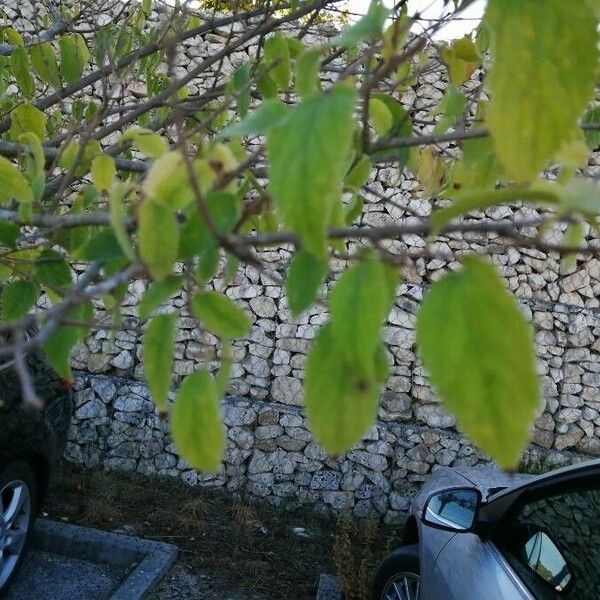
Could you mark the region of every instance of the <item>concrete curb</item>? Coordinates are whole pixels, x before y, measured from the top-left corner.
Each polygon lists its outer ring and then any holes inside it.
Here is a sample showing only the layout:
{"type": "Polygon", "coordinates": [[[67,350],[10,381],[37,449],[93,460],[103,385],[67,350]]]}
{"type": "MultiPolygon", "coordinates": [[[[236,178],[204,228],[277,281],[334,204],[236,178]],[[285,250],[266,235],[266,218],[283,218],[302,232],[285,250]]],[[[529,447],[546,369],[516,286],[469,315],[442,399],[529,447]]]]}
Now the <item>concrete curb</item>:
{"type": "Polygon", "coordinates": [[[158,580],[159,581],[176,559],[178,551],[177,546],[155,541],[42,519],[38,519],[33,532],[32,547],[38,550],[127,569],[128,574],[119,587],[111,596],[111,600],[140,600],[158,580]]]}
{"type": "Polygon", "coordinates": [[[333,575],[329,574],[322,574],[319,576],[316,600],[342,600],[343,596],[342,591],[337,578],[333,575]]]}

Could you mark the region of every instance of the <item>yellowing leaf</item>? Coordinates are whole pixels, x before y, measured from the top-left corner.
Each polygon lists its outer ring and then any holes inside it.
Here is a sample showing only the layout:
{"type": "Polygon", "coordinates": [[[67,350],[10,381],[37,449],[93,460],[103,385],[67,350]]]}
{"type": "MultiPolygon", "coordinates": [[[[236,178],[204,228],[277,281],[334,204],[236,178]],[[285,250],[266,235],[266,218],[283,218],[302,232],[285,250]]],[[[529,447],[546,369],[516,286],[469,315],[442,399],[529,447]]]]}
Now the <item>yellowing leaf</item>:
{"type": "Polygon", "coordinates": [[[311,430],[315,439],[325,450],[328,454],[335,456],[343,453],[360,440],[370,426],[375,422],[380,388],[387,375],[387,363],[381,364],[381,359],[384,355],[380,344],[370,355],[365,354],[364,359],[369,361],[371,365],[370,372],[375,374],[372,379],[366,378],[355,369],[339,352],[339,345],[333,334],[331,326],[327,324],[320,330],[311,347],[307,361],[305,385],[305,400],[307,414],[311,430]]]}
{"type": "Polygon", "coordinates": [[[173,265],[177,258],[179,245],[179,228],[171,207],[151,200],[146,200],[139,209],[138,224],[139,250],[140,256],[147,266],[153,279],[161,281],[166,278],[171,272],[173,265]]]}
{"type": "Polygon", "coordinates": [[[226,337],[243,337],[248,331],[250,327],[249,317],[228,298],[219,292],[213,291],[196,292],[191,301],[191,306],[193,314],[212,332],[219,336],[226,337]]]}
{"type": "Polygon", "coordinates": [[[416,156],[415,160],[416,164],[415,174],[421,183],[424,189],[428,194],[433,195],[441,190],[445,176],[445,167],[443,162],[431,147],[427,146],[420,151],[416,156]]]}
{"type": "Polygon", "coordinates": [[[503,468],[514,468],[529,437],[529,429],[539,403],[540,395],[531,328],[522,314],[515,299],[508,291],[494,268],[487,262],[475,256],[464,257],[462,271],[447,275],[434,284],[424,298],[417,320],[417,340],[421,357],[435,387],[449,409],[456,417],[460,428],[503,468]]]}
{"type": "Polygon", "coordinates": [[[112,187],[116,174],[116,169],[114,159],[108,155],[103,154],[93,159],[91,166],[91,175],[94,186],[101,191],[107,191],[112,187]]]}
{"type": "Polygon", "coordinates": [[[393,124],[393,116],[385,103],[380,99],[376,97],[372,97],[369,101],[369,117],[378,135],[382,136],[389,132],[393,124]]]}
{"type": "Polygon", "coordinates": [[[131,141],[138,149],[143,154],[150,158],[158,158],[167,152],[169,148],[165,139],[161,136],[151,130],[138,127],[133,127],[126,131],[121,138],[124,141],[131,141]]]}
{"type": "Polygon", "coordinates": [[[461,85],[467,81],[475,71],[479,65],[480,59],[475,44],[468,36],[464,38],[455,40],[449,45],[442,46],[440,53],[441,57],[448,69],[451,83],[455,85],[461,85]]]}
{"type": "Polygon", "coordinates": [[[493,63],[489,75],[490,102],[487,119],[498,155],[510,176],[519,181],[531,180],[545,167],[565,143],[576,137],[577,123],[593,93],[599,57],[598,46],[597,20],[593,10],[584,2],[565,2],[561,0],[489,0],[485,19],[491,31],[493,63]]]}
{"type": "Polygon", "coordinates": [[[165,412],[168,392],[170,388],[173,369],[176,314],[161,314],[156,316],[149,322],[143,337],[143,353],[144,375],[154,402],[161,413],[165,412]]]}
{"type": "Polygon", "coordinates": [[[215,473],[220,470],[226,443],[225,431],[220,418],[219,409],[219,402],[214,378],[207,370],[199,370],[185,378],[177,395],[171,416],[171,429],[173,441],[181,454],[193,467],[202,471],[215,473]]]}
{"type": "Polygon", "coordinates": [[[7,159],[0,157],[0,202],[4,203],[14,199],[23,202],[31,203],[34,199],[32,191],[27,181],[21,172],[7,159]]]}
{"type": "Polygon", "coordinates": [[[18,140],[21,135],[28,132],[35,134],[40,140],[44,140],[46,136],[46,117],[44,113],[31,104],[21,104],[11,112],[11,123],[10,134],[13,140],[18,140]]]}
{"type": "Polygon", "coordinates": [[[329,302],[331,314],[331,328],[335,341],[340,347],[340,351],[348,363],[362,377],[373,377],[369,371],[373,366],[372,358],[381,336],[381,327],[391,309],[395,288],[392,284],[393,271],[370,254],[362,262],[349,268],[344,272],[331,291],[329,302]]]}
{"type": "Polygon", "coordinates": [[[183,157],[180,152],[172,151],[162,155],[153,163],[147,174],[143,184],[143,190],[147,197],[164,204],[178,208],[184,207],[193,200],[193,192],[190,184],[183,157]]]}
{"type": "Polygon", "coordinates": [[[337,87],[327,93],[312,96],[302,101],[279,126],[271,130],[268,137],[267,150],[271,173],[270,188],[277,210],[285,223],[299,234],[306,248],[318,258],[323,257],[326,250],[327,229],[333,214],[335,204],[340,202],[344,172],[351,146],[353,127],[353,111],[356,100],[356,91],[347,87],[337,87]]]}

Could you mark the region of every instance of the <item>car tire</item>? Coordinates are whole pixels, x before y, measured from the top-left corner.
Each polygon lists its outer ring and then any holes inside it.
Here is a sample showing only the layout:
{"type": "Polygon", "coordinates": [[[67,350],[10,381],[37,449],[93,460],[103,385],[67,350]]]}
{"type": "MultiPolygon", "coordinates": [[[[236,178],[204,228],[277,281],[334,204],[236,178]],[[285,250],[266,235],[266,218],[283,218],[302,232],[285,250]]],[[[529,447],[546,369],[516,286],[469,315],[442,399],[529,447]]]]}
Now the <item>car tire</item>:
{"type": "Polygon", "coordinates": [[[373,587],[373,600],[418,600],[419,596],[420,570],[419,549],[417,544],[402,547],[390,554],[380,565],[375,575],[373,587]]]}
{"type": "Polygon", "coordinates": [[[0,494],[2,501],[1,505],[0,530],[0,597],[3,597],[21,566],[29,544],[33,527],[38,510],[39,496],[38,487],[34,471],[27,462],[19,460],[8,464],[0,473],[0,494]]]}

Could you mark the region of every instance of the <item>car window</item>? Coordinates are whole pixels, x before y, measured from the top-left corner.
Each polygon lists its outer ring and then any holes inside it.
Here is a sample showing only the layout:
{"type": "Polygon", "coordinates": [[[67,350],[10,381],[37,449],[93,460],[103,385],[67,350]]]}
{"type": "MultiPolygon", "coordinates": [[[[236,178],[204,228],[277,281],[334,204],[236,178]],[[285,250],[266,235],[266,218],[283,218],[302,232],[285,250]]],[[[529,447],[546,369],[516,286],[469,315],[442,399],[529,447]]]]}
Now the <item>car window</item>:
{"type": "Polygon", "coordinates": [[[600,488],[560,492],[525,502],[499,527],[494,540],[515,570],[538,600],[566,598],[572,600],[596,600],[600,598],[600,488]]]}

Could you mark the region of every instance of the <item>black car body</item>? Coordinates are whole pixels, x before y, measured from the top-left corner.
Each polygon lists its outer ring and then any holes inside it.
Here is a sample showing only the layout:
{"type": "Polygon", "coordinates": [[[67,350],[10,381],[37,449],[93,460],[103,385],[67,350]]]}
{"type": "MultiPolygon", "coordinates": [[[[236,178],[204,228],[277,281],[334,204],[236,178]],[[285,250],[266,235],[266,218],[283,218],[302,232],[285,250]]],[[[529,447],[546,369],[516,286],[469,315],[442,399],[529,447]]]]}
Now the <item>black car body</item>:
{"type": "Polygon", "coordinates": [[[32,376],[37,395],[43,401],[43,410],[37,410],[22,403],[20,383],[12,361],[5,361],[0,366],[0,596],[7,590],[23,559],[35,519],[39,512],[47,491],[51,469],[64,453],[73,407],[73,393],[69,384],[61,380],[40,354],[34,353],[26,358],[27,367],[32,376]]]}

